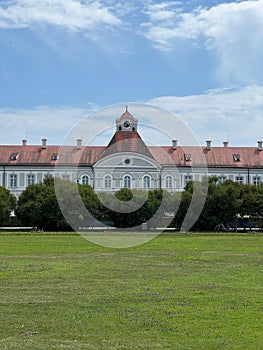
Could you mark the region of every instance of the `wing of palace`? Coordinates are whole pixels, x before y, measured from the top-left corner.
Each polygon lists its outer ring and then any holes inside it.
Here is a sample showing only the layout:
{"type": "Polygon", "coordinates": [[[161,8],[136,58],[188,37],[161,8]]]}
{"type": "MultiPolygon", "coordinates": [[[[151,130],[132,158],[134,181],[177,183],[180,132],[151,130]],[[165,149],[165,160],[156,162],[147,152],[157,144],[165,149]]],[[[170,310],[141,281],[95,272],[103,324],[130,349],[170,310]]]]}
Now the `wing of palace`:
{"type": "Polygon", "coordinates": [[[26,140],[22,140],[22,145],[0,145],[0,184],[8,189],[18,197],[23,190],[29,185],[41,182],[45,177],[54,176],[92,186],[95,191],[116,191],[124,187],[149,190],[162,188],[171,191],[182,191],[188,182],[192,180],[201,181],[203,176],[217,176],[222,182],[228,179],[241,183],[259,185],[263,179],[263,162],[262,141],[258,141],[255,147],[230,147],[226,141],[221,147],[213,147],[211,141],[207,141],[203,147],[193,146],[179,146],[176,140],[171,140],[171,145],[161,146],[147,146],[137,131],[138,120],[131,115],[126,107],[125,111],[116,121],[116,131],[107,146],[84,146],[79,138],[74,146],[49,146],[46,139],[42,139],[42,143],[38,145],[28,145],[26,140]]]}

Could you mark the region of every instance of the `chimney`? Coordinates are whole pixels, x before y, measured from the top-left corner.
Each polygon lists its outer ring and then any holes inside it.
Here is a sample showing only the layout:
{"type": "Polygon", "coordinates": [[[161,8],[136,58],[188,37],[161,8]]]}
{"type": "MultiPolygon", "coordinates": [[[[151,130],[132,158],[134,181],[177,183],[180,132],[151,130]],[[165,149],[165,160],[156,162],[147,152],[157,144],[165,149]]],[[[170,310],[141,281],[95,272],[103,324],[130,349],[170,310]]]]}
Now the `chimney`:
{"type": "Polygon", "coordinates": [[[44,138],[42,140],[42,149],[46,149],[47,140],[48,139],[44,138]]]}
{"type": "Polygon", "coordinates": [[[175,150],[177,149],[177,140],[173,139],[172,142],[172,149],[175,150]]]}
{"type": "Polygon", "coordinates": [[[77,148],[79,151],[82,147],[82,139],[78,139],[76,140],[77,142],[77,148]]]}
{"type": "Polygon", "coordinates": [[[258,151],[262,151],[262,147],[263,141],[258,141],[258,151]]]}
{"type": "Polygon", "coordinates": [[[211,143],[212,141],[211,140],[207,140],[206,143],[206,149],[210,151],[211,149],[211,143]]]}
{"type": "Polygon", "coordinates": [[[226,147],[224,148],[228,147],[228,141],[224,141],[223,143],[223,147],[226,147]]]}
{"type": "Polygon", "coordinates": [[[22,145],[25,146],[27,145],[27,140],[25,139],[22,140],[22,145]]]}

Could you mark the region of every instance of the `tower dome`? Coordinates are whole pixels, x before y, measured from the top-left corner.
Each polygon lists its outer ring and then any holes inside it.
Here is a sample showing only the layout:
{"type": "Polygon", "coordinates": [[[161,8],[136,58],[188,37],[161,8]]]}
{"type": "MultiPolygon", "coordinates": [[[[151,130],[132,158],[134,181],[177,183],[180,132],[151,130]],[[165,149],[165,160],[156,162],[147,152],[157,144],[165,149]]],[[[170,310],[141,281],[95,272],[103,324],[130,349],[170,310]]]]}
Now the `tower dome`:
{"type": "Polygon", "coordinates": [[[128,110],[128,105],[126,105],[126,107],[125,111],[120,117],[116,119],[116,131],[125,131],[123,132],[137,131],[137,125],[138,121],[128,110]]]}

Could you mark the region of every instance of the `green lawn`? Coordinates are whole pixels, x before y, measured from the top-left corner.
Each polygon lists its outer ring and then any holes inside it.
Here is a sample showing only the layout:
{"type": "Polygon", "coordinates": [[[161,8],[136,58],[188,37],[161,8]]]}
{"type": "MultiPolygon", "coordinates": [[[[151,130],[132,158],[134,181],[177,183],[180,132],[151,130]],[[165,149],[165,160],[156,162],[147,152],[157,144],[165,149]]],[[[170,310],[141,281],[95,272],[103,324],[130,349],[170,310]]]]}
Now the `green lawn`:
{"type": "Polygon", "coordinates": [[[77,235],[67,234],[0,234],[0,350],[55,349],[93,350],[134,349],[153,350],[157,349],[186,350],[229,349],[263,350],[263,235],[252,234],[242,235],[186,234],[162,235],[144,245],[127,249],[113,249],[97,246],[77,235]]]}

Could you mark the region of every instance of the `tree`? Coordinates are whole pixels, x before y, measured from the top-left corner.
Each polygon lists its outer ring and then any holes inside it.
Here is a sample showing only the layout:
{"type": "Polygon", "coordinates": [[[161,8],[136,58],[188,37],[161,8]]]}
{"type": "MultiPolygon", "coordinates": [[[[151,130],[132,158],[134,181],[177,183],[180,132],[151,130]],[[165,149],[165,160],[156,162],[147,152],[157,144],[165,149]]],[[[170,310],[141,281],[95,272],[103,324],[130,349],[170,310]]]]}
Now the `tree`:
{"type": "Polygon", "coordinates": [[[259,187],[249,184],[242,186],[240,191],[239,202],[239,212],[240,216],[248,215],[251,216],[263,216],[263,188],[262,183],[259,187]]]}
{"type": "Polygon", "coordinates": [[[103,205],[101,204],[99,199],[97,195],[94,191],[91,186],[87,185],[83,185],[79,184],[78,186],[78,190],[80,197],[81,200],[84,206],[80,208],[78,204],[78,222],[81,223],[82,221],[82,227],[87,227],[93,225],[94,221],[94,219],[100,221],[107,221],[107,217],[106,210],[103,210],[103,205]]]}
{"type": "Polygon", "coordinates": [[[194,229],[203,230],[213,230],[217,224],[222,223],[226,226],[230,222],[234,220],[238,211],[238,202],[239,184],[236,183],[230,180],[228,180],[223,183],[219,183],[212,181],[209,183],[207,196],[205,204],[203,209],[195,225],[194,224],[194,229]]]}
{"type": "Polygon", "coordinates": [[[186,216],[187,211],[190,205],[192,197],[192,192],[187,189],[186,189],[182,192],[179,204],[179,207],[173,220],[171,224],[169,225],[172,227],[180,229],[184,220],[184,219],[186,216]]]}
{"type": "Polygon", "coordinates": [[[8,222],[10,218],[11,211],[15,209],[16,203],[16,197],[10,193],[10,191],[4,187],[0,186],[0,223],[1,225],[4,223],[8,222]]]}
{"type": "Polygon", "coordinates": [[[95,217],[102,221],[112,222],[115,227],[122,228],[133,228],[151,219],[156,213],[161,203],[163,195],[163,190],[157,190],[146,191],[140,190],[132,190],[124,188],[114,194],[110,193],[100,193],[99,197],[103,202],[99,204],[98,215],[95,217]]]}
{"type": "Polygon", "coordinates": [[[17,217],[20,219],[21,223],[27,226],[31,226],[50,231],[51,230],[69,230],[70,228],[64,217],[61,212],[60,208],[57,201],[55,190],[54,182],[54,178],[46,178],[42,183],[31,185],[26,188],[22,193],[19,198],[18,202],[18,206],[16,212],[17,217]]]}
{"type": "Polygon", "coordinates": [[[201,213],[192,227],[193,230],[213,230],[217,224],[222,223],[225,225],[235,219],[240,207],[239,198],[240,198],[241,188],[243,186],[230,180],[228,180],[223,183],[219,183],[217,177],[209,178],[208,189],[206,183],[198,182],[189,182],[182,194],[180,206],[177,214],[173,222],[175,227],[181,227],[183,221],[189,208],[192,198],[194,192],[206,199],[205,200],[204,206],[201,213]]]}

